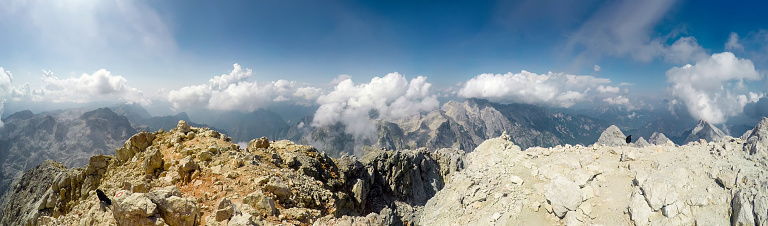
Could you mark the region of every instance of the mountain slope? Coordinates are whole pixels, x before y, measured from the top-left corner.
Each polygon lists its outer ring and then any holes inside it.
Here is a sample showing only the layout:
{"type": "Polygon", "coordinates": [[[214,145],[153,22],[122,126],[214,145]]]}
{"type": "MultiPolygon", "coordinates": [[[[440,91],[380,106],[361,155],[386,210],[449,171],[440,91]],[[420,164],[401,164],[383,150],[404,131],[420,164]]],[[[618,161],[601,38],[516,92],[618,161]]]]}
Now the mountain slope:
{"type": "Polygon", "coordinates": [[[65,165],[71,167],[78,167],[87,164],[90,156],[100,154],[114,154],[114,148],[118,147],[128,138],[136,132],[126,117],[118,115],[107,108],[101,108],[91,111],[86,111],[82,109],[74,109],[37,114],[27,111],[18,112],[11,115],[4,120],[5,126],[0,129],[0,168],[0,194],[6,191],[14,178],[18,178],[23,171],[36,166],[49,159],[61,162],[65,165]]]}
{"type": "Polygon", "coordinates": [[[454,148],[469,152],[484,140],[500,136],[505,130],[512,140],[524,148],[535,146],[549,147],[564,144],[588,144],[594,142],[603,130],[609,126],[606,122],[585,116],[560,113],[550,113],[546,108],[525,104],[496,104],[480,99],[469,98],[463,102],[448,101],[441,109],[422,114],[391,120],[374,119],[378,134],[377,140],[361,140],[350,134],[345,133],[345,127],[343,123],[322,127],[311,126],[312,116],[306,117],[290,127],[283,138],[303,144],[311,145],[334,156],[339,156],[340,153],[351,153],[362,154],[363,149],[385,148],[390,149],[412,149],[424,147],[432,151],[442,148],[454,148]]]}

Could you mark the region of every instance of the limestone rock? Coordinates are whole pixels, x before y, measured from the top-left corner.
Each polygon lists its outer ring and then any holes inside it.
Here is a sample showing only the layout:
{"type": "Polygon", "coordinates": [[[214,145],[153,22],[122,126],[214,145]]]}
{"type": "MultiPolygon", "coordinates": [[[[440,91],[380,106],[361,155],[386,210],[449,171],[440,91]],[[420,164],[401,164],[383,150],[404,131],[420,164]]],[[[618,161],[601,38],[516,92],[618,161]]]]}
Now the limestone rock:
{"type": "Polygon", "coordinates": [[[181,180],[185,182],[189,182],[192,178],[192,173],[200,168],[199,167],[199,166],[196,162],[191,156],[188,156],[183,159],[179,161],[177,172],[178,172],[179,176],[181,176],[181,180]]]}
{"type": "Polygon", "coordinates": [[[155,171],[163,168],[164,162],[161,152],[156,148],[149,148],[149,149],[146,153],[143,163],[142,167],[143,166],[145,170],[145,173],[150,175],[154,174],[155,171]]]}
{"type": "Polygon", "coordinates": [[[243,200],[243,203],[249,205],[260,213],[269,216],[277,214],[277,210],[275,206],[274,200],[266,196],[262,193],[257,191],[247,195],[243,200]]]}
{"type": "Polygon", "coordinates": [[[144,131],[132,136],[128,141],[126,141],[123,147],[116,150],[116,156],[119,161],[126,161],[132,158],[136,154],[144,151],[147,147],[151,145],[155,137],[154,134],[144,131]]]}
{"type": "Polygon", "coordinates": [[[656,132],[654,132],[651,136],[649,140],[648,140],[650,144],[659,145],[670,145],[670,143],[673,147],[674,145],[675,144],[662,133],[656,132]]]}
{"type": "Polygon", "coordinates": [[[251,140],[248,144],[248,150],[251,151],[255,151],[256,149],[263,148],[268,148],[270,145],[269,141],[266,137],[262,137],[260,138],[251,140]]]}
{"type": "Polygon", "coordinates": [[[215,212],[215,217],[216,221],[218,221],[229,220],[233,215],[236,209],[234,205],[229,199],[225,198],[224,197],[219,203],[217,208],[215,212]]]}
{"type": "Polygon", "coordinates": [[[286,200],[290,199],[293,194],[293,193],[290,188],[283,181],[278,178],[272,178],[264,187],[264,189],[274,194],[281,200],[286,200]]]}
{"type": "Polygon", "coordinates": [[[547,201],[552,205],[554,213],[559,217],[563,218],[567,212],[576,210],[582,201],[581,191],[578,184],[563,177],[558,177],[550,182],[545,193],[547,201]]]}
{"type": "Polygon", "coordinates": [[[191,129],[190,125],[185,121],[184,120],[180,120],[176,128],[177,131],[184,134],[185,134],[192,130],[191,129]]]}
{"type": "Polygon", "coordinates": [[[747,138],[743,149],[751,155],[760,154],[764,155],[768,155],[768,118],[763,117],[760,122],[756,125],[747,138]]]}
{"type": "Polygon", "coordinates": [[[643,137],[640,137],[635,141],[633,146],[638,147],[645,147],[651,145],[651,144],[646,141],[643,137]]]}
{"type": "Polygon", "coordinates": [[[132,193],[126,190],[118,191],[118,193],[124,194],[113,199],[114,208],[113,213],[115,219],[119,225],[149,225],[154,224],[157,220],[157,216],[155,216],[158,212],[157,205],[151,201],[145,193],[132,193]]]}
{"type": "Polygon", "coordinates": [[[600,136],[595,145],[616,146],[625,146],[626,144],[625,139],[626,137],[618,127],[614,125],[612,125],[606,129],[600,136]]]}

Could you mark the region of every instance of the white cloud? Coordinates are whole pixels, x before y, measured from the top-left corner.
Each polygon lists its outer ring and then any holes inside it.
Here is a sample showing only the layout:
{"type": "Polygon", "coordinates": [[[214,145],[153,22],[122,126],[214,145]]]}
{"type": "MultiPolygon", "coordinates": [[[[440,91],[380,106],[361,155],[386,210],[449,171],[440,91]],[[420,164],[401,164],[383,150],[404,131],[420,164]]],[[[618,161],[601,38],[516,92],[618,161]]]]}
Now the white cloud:
{"type": "MultiPolygon", "coordinates": [[[[495,74],[482,74],[475,77],[466,82],[457,95],[467,98],[472,97],[488,99],[492,101],[503,102],[515,102],[533,104],[543,104],[558,107],[570,107],[578,102],[586,99],[587,93],[605,84],[610,83],[610,79],[598,78],[591,76],[581,76],[559,73],[536,74],[524,70],[519,73],[495,74]]],[[[607,86],[603,86],[602,91],[612,91],[613,87],[607,86]]]]}
{"type": "Polygon", "coordinates": [[[676,63],[681,63],[696,62],[700,60],[705,59],[708,57],[705,50],[698,44],[697,40],[693,37],[681,37],[670,46],[665,49],[664,54],[665,59],[669,62],[676,63]]]}
{"type": "MultiPolygon", "coordinates": [[[[1,66],[0,69],[0,116],[2,116],[4,109],[5,98],[9,93],[12,87],[11,83],[13,79],[12,73],[9,71],[5,71],[1,66]]],[[[1,119],[0,122],[0,127],[1,129],[4,125],[4,124],[1,119]]]]}
{"type": "Polygon", "coordinates": [[[91,74],[83,74],[79,77],[73,77],[61,79],[49,72],[42,77],[45,96],[45,99],[55,102],[75,102],[82,103],[113,98],[117,98],[130,103],[138,103],[147,106],[152,102],[143,95],[142,91],[127,85],[127,81],[124,77],[117,75],[113,75],[105,69],[101,69],[91,74]]]}
{"type": "Polygon", "coordinates": [[[729,36],[729,38],[725,45],[725,49],[731,51],[744,50],[744,46],[740,43],[738,34],[734,32],[731,32],[729,36]]]}
{"type": "Polygon", "coordinates": [[[395,71],[383,77],[375,77],[368,83],[356,85],[349,78],[339,82],[330,93],[318,97],[317,102],[320,106],[314,116],[312,126],[327,126],[342,122],[346,127],[346,132],[354,135],[358,139],[366,139],[371,140],[376,138],[376,127],[371,119],[395,119],[433,110],[438,108],[439,102],[430,89],[432,85],[426,81],[426,77],[421,76],[414,78],[409,82],[406,78],[395,71]]]}
{"type": "Polygon", "coordinates": [[[601,71],[601,67],[598,65],[594,65],[593,68],[594,71],[597,72],[601,71]]]}
{"type": "Polygon", "coordinates": [[[216,110],[229,110],[252,111],[257,109],[266,107],[275,102],[279,102],[292,101],[300,104],[311,103],[317,98],[322,91],[318,88],[298,85],[296,82],[283,80],[269,82],[245,81],[252,76],[252,69],[244,69],[238,64],[233,64],[233,70],[228,74],[224,74],[220,76],[216,76],[209,80],[209,84],[203,84],[183,87],[177,90],[172,90],[168,92],[167,97],[168,101],[172,104],[174,109],[179,110],[193,108],[206,108],[216,110]]]}
{"type": "Polygon", "coordinates": [[[615,105],[627,105],[629,104],[629,100],[627,97],[623,96],[618,96],[614,97],[604,98],[603,101],[610,104],[615,105]]]}
{"type": "Polygon", "coordinates": [[[666,72],[667,81],[672,84],[670,88],[672,93],[676,98],[680,99],[694,118],[702,119],[715,124],[724,123],[728,117],[734,116],[742,112],[745,105],[751,102],[756,98],[749,98],[744,94],[736,94],[744,89],[743,80],[760,80],[761,76],[750,60],[736,58],[730,51],[722,53],[714,54],[710,57],[699,61],[694,65],[688,64],[682,67],[674,67],[666,72]]]}
{"type": "Polygon", "coordinates": [[[597,87],[597,91],[601,93],[619,93],[620,89],[619,87],[609,86],[600,85],[597,87]]]}
{"type": "Polygon", "coordinates": [[[351,76],[346,74],[341,74],[332,80],[331,83],[332,85],[336,85],[343,81],[350,79],[351,79],[351,76]]]}
{"type": "Polygon", "coordinates": [[[226,89],[230,85],[239,82],[243,81],[248,78],[252,76],[252,70],[250,69],[242,70],[242,67],[236,63],[232,65],[234,67],[233,71],[228,74],[223,74],[220,76],[216,76],[209,80],[211,87],[217,90],[222,90],[226,89]]]}

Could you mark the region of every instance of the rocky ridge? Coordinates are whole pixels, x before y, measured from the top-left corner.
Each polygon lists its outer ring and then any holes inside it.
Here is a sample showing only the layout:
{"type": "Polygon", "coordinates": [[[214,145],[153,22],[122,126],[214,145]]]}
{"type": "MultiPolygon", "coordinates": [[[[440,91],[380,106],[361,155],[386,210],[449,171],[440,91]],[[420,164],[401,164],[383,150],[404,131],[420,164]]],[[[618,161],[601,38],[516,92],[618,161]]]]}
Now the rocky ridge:
{"type": "Polygon", "coordinates": [[[445,149],[432,153],[424,149],[399,151],[378,150],[359,160],[354,155],[334,159],[310,146],[297,145],[289,141],[270,142],[265,138],[252,140],[243,150],[225,135],[205,128],[191,127],[182,120],[172,131],[140,132],[131,137],[116,151],[116,155],[95,155],[84,168],[68,168],[58,163],[49,161],[26,173],[23,180],[13,185],[13,190],[5,195],[9,202],[4,206],[3,225],[136,225],[255,225],[290,224],[303,225],[321,222],[342,222],[346,219],[357,222],[377,222],[383,224],[411,224],[416,220],[421,208],[444,184],[442,179],[462,168],[463,156],[456,149],[445,149]],[[95,191],[98,187],[112,199],[112,205],[108,206],[98,200],[95,191]]]}
{"type": "Polygon", "coordinates": [[[597,144],[590,145],[520,148],[505,131],[500,137],[484,141],[473,152],[466,154],[456,149],[440,149],[434,152],[424,149],[397,151],[374,150],[359,158],[347,154],[335,159],[310,146],[298,145],[288,141],[269,141],[265,138],[253,140],[243,149],[229,142],[227,136],[208,129],[191,127],[182,121],[170,132],[140,133],[133,136],[112,156],[94,155],[85,168],[69,169],[49,161],[25,174],[26,182],[14,186],[4,213],[2,224],[23,225],[121,224],[190,225],[520,225],[767,225],[768,220],[768,137],[768,118],[764,118],[745,140],[730,137],[710,142],[700,140],[679,147],[669,142],[657,145],[663,135],[653,136],[647,145],[625,145],[622,131],[617,128],[608,128],[597,144]],[[95,188],[103,189],[113,200],[113,206],[106,206],[96,199],[95,188]],[[622,145],[608,146],[620,141],[622,145]]]}

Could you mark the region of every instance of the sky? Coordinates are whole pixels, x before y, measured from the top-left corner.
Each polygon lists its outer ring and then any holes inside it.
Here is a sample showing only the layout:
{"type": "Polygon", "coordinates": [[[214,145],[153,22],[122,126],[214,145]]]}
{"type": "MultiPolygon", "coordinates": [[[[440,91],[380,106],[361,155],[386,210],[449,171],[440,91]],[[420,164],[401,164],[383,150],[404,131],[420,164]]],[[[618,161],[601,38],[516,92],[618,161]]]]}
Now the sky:
{"type": "Polygon", "coordinates": [[[57,106],[118,102],[139,103],[157,114],[202,109],[251,111],[280,103],[318,106],[316,126],[352,119],[364,120],[373,109],[383,118],[395,118],[439,108],[441,100],[477,97],[499,102],[516,102],[563,108],[606,105],[638,110],[661,102],[684,106],[693,117],[719,124],[742,114],[761,115],[768,112],[766,73],[768,62],[768,25],[762,14],[768,3],[761,1],[730,2],[677,0],[621,1],[397,1],[77,1],[0,0],[0,113],[7,115],[16,106],[57,106]]]}

